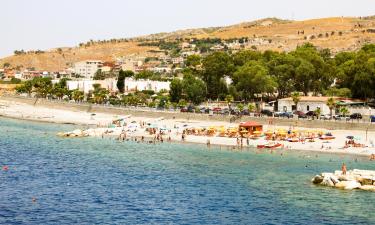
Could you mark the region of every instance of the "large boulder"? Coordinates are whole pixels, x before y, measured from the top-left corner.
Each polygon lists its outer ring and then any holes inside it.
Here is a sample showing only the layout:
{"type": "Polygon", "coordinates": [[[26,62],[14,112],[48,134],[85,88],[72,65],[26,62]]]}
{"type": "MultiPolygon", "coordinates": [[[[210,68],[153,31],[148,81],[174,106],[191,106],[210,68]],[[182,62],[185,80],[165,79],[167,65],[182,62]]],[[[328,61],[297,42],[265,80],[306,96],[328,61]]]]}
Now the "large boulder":
{"type": "Polygon", "coordinates": [[[83,131],[79,129],[77,129],[73,131],[72,134],[76,136],[83,136],[83,131]]]}
{"type": "Polygon", "coordinates": [[[362,190],[368,191],[372,191],[375,192],[375,186],[373,185],[363,185],[359,188],[362,190]]]}
{"type": "Polygon", "coordinates": [[[356,189],[361,187],[361,184],[358,182],[353,180],[351,181],[341,181],[336,184],[335,187],[342,189],[349,190],[356,189]]]}
{"type": "Polygon", "coordinates": [[[363,177],[359,177],[358,176],[357,181],[361,183],[361,185],[372,185],[374,177],[364,176],[363,177]]]}
{"type": "Polygon", "coordinates": [[[312,179],[312,183],[315,184],[320,184],[323,180],[324,177],[319,175],[317,175],[312,179]]]}
{"type": "Polygon", "coordinates": [[[320,184],[324,186],[334,187],[335,185],[333,181],[331,180],[331,176],[325,176],[323,179],[323,180],[320,184]]]}

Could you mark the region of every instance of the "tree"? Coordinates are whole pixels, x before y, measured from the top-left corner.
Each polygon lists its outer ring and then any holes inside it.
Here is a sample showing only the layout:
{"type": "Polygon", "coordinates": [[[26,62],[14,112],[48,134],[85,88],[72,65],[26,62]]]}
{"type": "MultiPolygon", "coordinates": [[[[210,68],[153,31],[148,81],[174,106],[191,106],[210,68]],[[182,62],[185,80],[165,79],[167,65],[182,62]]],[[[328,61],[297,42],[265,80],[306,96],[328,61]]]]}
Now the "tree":
{"type": "Polygon", "coordinates": [[[216,52],[209,55],[203,59],[202,64],[203,69],[202,74],[202,79],[205,83],[206,88],[207,92],[207,97],[211,99],[217,99],[222,91],[220,88],[221,79],[226,75],[231,76],[234,70],[234,66],[233,62],[231,58],[227,53],[221,52],[216,52]]]}
{"type": "Polygon", "coordinates": [[[84,94],[81,90],[80,92],[77,88],[77,90],[74,90],[72,94],[72,98],[77,102],[79,102],[83,101],[84,97],[84,94]]]}
{"type": "Polygon", "coordinates": [[[248,50],[244,50],[246,51],[240,51],[234,54],[233,57],[234,64],[237,66],[242,66],[246,64],[247,62],[252,61],[256,61],[260,59],[261,59],[262,55],[260,52],[256,51],[248,50]]]}
{"type": "Polygon", "coordinates": [[[109,91],[107,89],[103,88],[102,89],[100,84],[93,84],[94,89],[93,93],[94,97],[94,102],[98,104],[101,104],[105,102],[107,98],[107,96],[109,93],[109,91]]]}
{"type": "Polygon", "coordinates": [[[33,89],[33,85],[34,85],[32,80],[27,80],[29,81],[26,81],[21,85],[17,87],[16,88],[17,93],[27,93],[30,98],[33,89]]]}
{"type": "Polygon", "coordinates": [[[317,118],[320,118],[321,112],[321,110],[318,106],[318,109],[317,107],[315,111],[314,111],[316,115],[317,118]]]}
{"type": "Polygon", "coordinates": [[[128,77],[132,77],[134,76],[134,72],[132,71],[128,71],[130,70],[123,71],[122,68],[119,72],[117,83],[117,87],[120,93],[124,93],[125,82],[125,78],[128,77]]]}
{"type": "Polygon", "coordinates": [[[225,98],[226,103],[227,101],[228,108],[231,108],[231,104],[234,100],[234,99],[232,95],[227,95],[225,98]]]}
{"type": "Polygon", "coordinates": [[[201,80],[191,75],[188,74],[184,76],[184,79],[182,83],[183,84],[183,88],[186,99],[196,105],[198,105],[202,102],[204,101],[206,94],[205,83],[201,80]]]}
{"type": "Polygon", "coordinates": [[[96,80],[104,80],[105,78],[105,74],[101,71],[103,70],[99,69],[95,72],[93,79],[96,80]]]}
{"type": "Polygon", "coordinates": [[[10,63],[6,62],[3,64],[3,68],[8,68],[12,65],[10,63]]]}
{"type": "Polygon", "coordinates": [[[53,86],[52,85],[52,79],[48,77],[49,78],[38,77],[36,78],[34,78],[33,81],[34,90],[37,96],[37,97],[46,98],[51,92],[53,86]]]}
{"type": "Polygon", "coordinates": [[[332,118],[333,113],[333,109],[336,107],[336,103],[334,99],[332,97],[327,100],[326,104],[330,110],[330,115],[332,118]]]}
{"type": "Polygon", "coordinates": [[[201,56],[197,55],[191,55],[187,57],[186,62],[186,66],[187,66],[191,68],[195,69],[199,66],[201,65],[201,60],[202,62],[201,56]]]}
{"type": "Polygon", "coordinates": [[[267,67],[262,63],[257,61],[251,61],[237,69],[233,76],[233,83],[235,84],[237,91],[241,93],[243,99],[248,100],[254,98],[255,94],[259,94],[263,95],[263,93],[273,93],[277,85],[273,78],[269,75],[267,67]]]}
{"type": "Polygon", "coordinates": [[[184,99],[180,99],[178,103],[178,107],[184,107],[188,104],[187,103],[184,99]]]}
{"type": "Polygon", "coordinates": [[[183,83],[180,79],[176,78],[171,81],[169,94],[172,102],[178,103],[182,96],[183,92],[183,83]]]}
{"type": "Polygon", "coordinates": [[[296,110],[298,110],[298,103],[300,102],[301,98],[300,94],[298,93],[300,92],[293,92],[291,96],[292,100],[294,103],[296,107],[296,110]]]}
{"type": "Polygon", "coordinates": [[[347,107],[344,106],[340,107],[339,112],[340,110],[340,112],[344,117],[349,114],[349,111],[347,107]]]}
{"type": "Polygon", "coordinates": [[[244,105],[242,103],[238,103],[240,104],[237,104],[237,108],[241,113],[244,109],[244,105]]]}
{"type": "Polygon", "coordinates": [[[17,78],[12,77],[10,81],[11,84],[20,84],[21,82],[21,80],[17,78]]]}
{"type": "Polygon", "coordinates": [[[254,112],[256,107],[255,108],[255,104],[253,103],[249,103],[247,107],[249,112],[254,112]]]}

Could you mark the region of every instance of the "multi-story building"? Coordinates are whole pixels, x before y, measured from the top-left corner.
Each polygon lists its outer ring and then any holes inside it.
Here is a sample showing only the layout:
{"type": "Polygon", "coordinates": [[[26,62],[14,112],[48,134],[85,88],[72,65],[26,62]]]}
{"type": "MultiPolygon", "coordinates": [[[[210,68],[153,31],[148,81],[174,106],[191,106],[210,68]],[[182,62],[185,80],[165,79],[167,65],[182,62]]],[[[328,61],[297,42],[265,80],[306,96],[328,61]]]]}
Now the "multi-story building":
{"type": "Polygon", "coordinates": [[[84,60],[86,61],[82,61],[75,63],[74,64],[74,73],[77,75],[79,75],[87,79],[93,79],[94,76],[96,72],[100,69],[101,69],[103,63],[99,60],[84,60]]]}

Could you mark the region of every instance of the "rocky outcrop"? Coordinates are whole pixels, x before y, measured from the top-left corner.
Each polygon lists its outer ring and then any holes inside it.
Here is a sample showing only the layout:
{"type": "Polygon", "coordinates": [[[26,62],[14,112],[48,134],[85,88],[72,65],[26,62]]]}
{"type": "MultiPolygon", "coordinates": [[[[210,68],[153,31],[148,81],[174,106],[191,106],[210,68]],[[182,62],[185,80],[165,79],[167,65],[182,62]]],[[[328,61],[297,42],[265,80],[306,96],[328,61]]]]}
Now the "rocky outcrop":
{"type": "Polygon", "coordinates": [[[71,132],[61,132],[57,133],[57,136],[64,137],[85,137],[89,136],[88,132],[87,131],[79,130],[81,129],[77,129],[71,132]]]}
{"type": "Polygon", "coordinates": [[[336,171],[333,173],[323,173],[320,175],[316,175],[312,180],[313,184],[337,188],[347,190],[359,189],[369,191],[375,191],[375,171],[353,169],[355,170],[348,171],[344,176],[341,171],[336,171]]]}

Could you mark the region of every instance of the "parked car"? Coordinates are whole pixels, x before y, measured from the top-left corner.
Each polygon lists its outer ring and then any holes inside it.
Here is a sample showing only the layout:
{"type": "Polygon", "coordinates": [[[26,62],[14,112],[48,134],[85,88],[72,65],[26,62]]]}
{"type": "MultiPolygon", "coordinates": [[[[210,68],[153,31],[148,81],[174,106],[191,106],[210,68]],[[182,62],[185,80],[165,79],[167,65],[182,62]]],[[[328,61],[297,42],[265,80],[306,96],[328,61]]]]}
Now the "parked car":
{"type": "Polygon", "coordinates": [[[195,112],[195,107],[191,105],[190,104],[187,108],[187,112],[192,112],[190,113],[195,112]]]}
{"type": "Polygon", "coordinates": [[[318,115],[313,111],[308,111],[305,115],[309,117],[315,117],[318,115]]]}
{"type": "Polygon", "coordinates": [[[331,120],[332,118],[330,114],[325,114],[327,115],[321,115],[320,118],[322,120],[331,120]]]}
{"type": "Polygon", "coordinates": [[[346,121],[350,120],[350,117],[349,116],[339,115],[335,115],[334,118],[336,120],[346,120],[346,121]]]}
{"type": "Polygon", "coordinates": [[[250,115],[250,113],[248,109],[244,109],[241,113],[243,115],[250,115]]]}
{"type": "Polygon", "coordinates": [[[287,118],[290,119],[288,118],[293,118],[293,113],[291,112],[284,112],[280,114],[279,113],[279,117],[287,118]]]}
{"type": "Polygon", "coordinates": [[[230,112],[228,108],[223,108],[225,109],[222,109],[219,113],[223,115],[229,115],[230,112]]]}
{"type": "Polygon", "coordinates": [[[182,107],[180,110],[180,112],[188,112],[188,111],[186,107],[182,107]]]}
{"type": "Polygon", "coordinates": [[[350,119],[353,119],[351,120],[355,119],[359,120],[362,119],[362,115],[359,113],[354,113],[350,115],[350,119]]]}
{"type": "Polygon", "coordinates": [[[299,117],[297,118],[307,118],[306,114],[304,112],[300,111],[296,111],[293,113],[299,117]]]}
{"type": "Polygon", "coordinates": [[[203,107],[199,109],[200,113],[206,113],[206,109],[207,108],[203,107]]]}
{"type": "Polygon", "coordinates": [[[273,116],[273,112],[269,110],[265,109],[263,111],[262,109],[260,113],[263,115],[269,116],[269,117],[273,116]]]}

